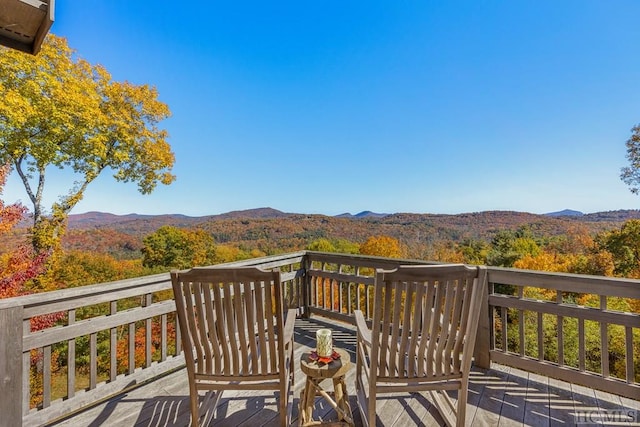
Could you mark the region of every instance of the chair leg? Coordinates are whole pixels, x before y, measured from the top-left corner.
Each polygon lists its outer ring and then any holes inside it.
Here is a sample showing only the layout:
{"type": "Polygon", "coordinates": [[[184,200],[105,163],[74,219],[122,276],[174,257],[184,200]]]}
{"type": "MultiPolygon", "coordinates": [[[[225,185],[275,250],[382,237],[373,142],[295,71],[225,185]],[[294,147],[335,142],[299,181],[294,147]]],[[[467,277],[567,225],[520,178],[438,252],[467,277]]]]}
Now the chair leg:
{"type": "Polygon", "coordinates": [[[375,384],[371,384],[371,378],[367,378],[367,384],[365,385],[363,376],[364,372],[364,358],[363,360],[364,349],[359,342],[356,349],[356,394],[360,413],[364,425],[370,427],[376,427],[376,399],[375,384]],[[368,389],[368,394],[364,391],[368,389]]]}
{"type": "Polygon", "coordinates": [[[371,375],[368,379],[368,384],[369,391],[368,389],[367,404],[367,414],[368,426],[372,427],[376,426],[376,405],[377,393],[375,379],[371,379],[371,375]]]}
{"type": "Polygon", "coordinates": [[[279,404],[280,410],[280,423],[282,427],[284,427],[288,425],[287,403],[285,400],[284,396],[281,396],[280,399],[280,406],[279,404]]]}
{"type": "Polygon", "coordinates": [[[281,426],[286,427],[289,423],[289,397],[290,383],[288,382],[290,379],[290,375],[286,375],[284,378],[283,384],[280,385],[280,395],[278,401],[279,405],[280,418],[280,422],[281,426]]]}
{"type": "Polygon", "coordinates": [[[356,350],[356,391],[360,389],[360,381],[362,373],[362,363],[360,353],[359,345],[357,345],[356,350]]]}
{"type": "Polygon", "coordinates": [[[291,346],[290,361],[290,366],[291,386],[292,388],[294,383],[295,385],[295,365],[293,347],[293,342],[291,346]]]}
{"type": "Polygon", "coordinates": [[[199,427],[199,399],[197,389],[192,389],[190,395],[190,401],[191,423],[191,427],[199,427]]]}
{"type": "Polygon", "coordinates": [[[376,426],[376,396],[375,392],[370,391],[370,395],[368,397],[367,414],[368,426],[372,427],[376,426]]]}
{"type": "Polygon", "coordinates": [[[465,423],[466,413],[466,408],[468,392],[468,383],[463,381],[461,387],[458,391],[458,399],[456,415],[456,427],[464,427],[465,423]]]}

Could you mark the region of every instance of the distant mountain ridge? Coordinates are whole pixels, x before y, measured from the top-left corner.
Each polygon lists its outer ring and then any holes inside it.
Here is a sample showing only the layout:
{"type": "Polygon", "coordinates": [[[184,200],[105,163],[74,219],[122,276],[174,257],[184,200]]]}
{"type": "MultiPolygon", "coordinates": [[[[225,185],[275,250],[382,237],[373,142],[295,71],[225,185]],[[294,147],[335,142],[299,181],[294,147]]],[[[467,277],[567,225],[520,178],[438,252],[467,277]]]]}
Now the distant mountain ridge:
{"type": "Polygon", "coordinates": [[[567,209],[565,209],[561,211],[548,213],[547,213],[543,215],[554,217],[562,217],[571,216],[569,217],[576,216],[583,216],[584,214],[583,212],[567,209]]]}
{"type": "Polygon", "coordinates": [[[122,222],[140,220],[147,220],[156,218],[179,219],[184,219],[193,218],[188,216],[179,214],[151,215],[130,214],[122,215],[93,211],[80,214],[75,214],[69,215],[70,222],[75,226],[80,226],[103,225],[122,222]]]}
{"type": "MultiPolygon", "coordinates": [[[[326,216],[319,214],[286,213],[269,207],[232,211],[220,214],[201,216],[189,216],[181,214],[173,214],[151,215],[134,213],[122,215],[93,211],[80,214],[71,214],[68,218],[68,229],[101,227],[118,224],[140,221],[152,223],[170,223],[177,226],[188,225],[205,221],[210,221],[234,219],[272,219],[311,215],[326,216]]],[[[640,219],[640,210],[622,210],[587,213],[569,209],[539,215],[514,211],[487,211],[471,213],[445,214],[396,213],[392,214],[363,211],[354,215],[350,213],[339,214],[329,218],[358,219],[381,219],[400,216],[435,218],[467,218],[480,215],[494,215],[503,216],[508,213],[522,215],[566,219],[573,219],[586,222],[596,222],[609,221],[618,222],[633,219],[640,219]]]]}
{"type": "Polygon", "coordinates": [[[245,218],[255,219],[280,218],[289,216],[293,214],[283,212],[276,209],[271,208],[267,207],[257,208],[245,210],[239,210],[221,214],[208,216],[205,218],[212,219],[222,219],[245,218]]]}
{"type": "MultiPolygon", "coordinates": [[[[209,229],[222,240],[229,240],[222,228],[241,228],[264,227],[272,221],[282,229],[285,222],[294,223],[305,230],[298,233],[309,234],[309,227],[322,228],[322,226],[310,225],[319,222],[331,229],[337,227],[344,230],[339,235],[355,238],[361,233],[347,229],[359,230],[365,223],[367,233],[406,235],[408,229],[419,229],[418,233],[434,233],[454,239],[463,236],[475,238],[485,238],[499,228],[516,228],[526,224],[535,229],[546,229],[553,233],[560,233],[568,224],[579,222],[596,231],[613,227],[629,219],[640,219],[640,210],[623,210],[583,214],[577,211],[566,210],[543,215],[511,211],[490,211],[456,214],[430,214],[402,213],[386,214],[364,211],[354,215],[347,213],[335,216],[315,214],[286,213],[270,207],[260,208],[236,211],[215,215],[195,217],[178,214],[152,215],[140,215],[136,214],[118,215],[100,212],[91,212],[68,215],[68,230],[112,229],[116,231],[138,236],[144,236],[164,225],[209,229]],[[404,230],[394,231],[401,226],[404,230]]],[[[323,230],[319,229],[313,232],[320,237],[328,235],[323,230]]]]}
{"type": "Polygon", "coordinates": [[[334,216],[337,218],[382,218],[387,216],[390,214],[381,213],[377,213],[369,211],[363,211],[359,213],[354,215],[350,213],[345,213],[338,215],[334,216]]]}
{"type": "Polygon", "coordinates": [[[119,215],[94,211],[81,214],[72,214],[68,216],[68,229],[100,228],[107,227],[111,225],[119,225],[141,221],[160,226],[164,223],[168,225],[181,226],[190,226],[196,223],[209,220],[238,219],[238,218],[257,219],[269,219],[286,217],[293,214],[285,213],[275,209],[269,208],[258,208],[246,210],[234,211],[221,214],[196,217],[179,214],[147,215],[134,213],[123,215],[119,215]]]}
{"type": "MultiPolygon", "coordinates": [[[[69,229],[101,227],[117,224],[128,223],[132,221],[166,222],[169,223],[188,224],[203,221],[210,221],[232,219],[268,219],[283,218],[305,214],[286,213],[279,210],[267,207],[233,211],[221,214],[202,216],[190,216],[179,214],[168,214],[156,215],[134,214],[119,215],[108,213],[93,211],[80,214],[71,214],[68,218],[68,225],[69,229]]],[[[373,218],[383,218],[391,214],[377,213],[370,211],[363,211],[354,215],[347,213],[336,215],[335,218],[348,218],[352,219],[373,218]]]]}
{"type": "MultiPolygon", "coordinates": [[[[383,214],[366,211],[354,215],[348,214],[333,216],[313,214],[287,213],[271,208],[261,208],[229,212],[224,214],[195,217],[178,214],[154,215],[141,215],[135,214],[121,215],[99,212],[69,215],[67,232],[63,239],[63,246],[68,250],[86,250],[109,253],[130,258],[138,258],[143,238],[164,226],[204,230],[210,234],[217,244],[228,244],[248,250],[256,248],[266,253],[274,253],[304,249],[311,242],[321,238],[363,242],[371,236],[382,235],[393,237],[411,247],[426,247],[440,241],[460,242],[469,239],[491,240],[499,230],[516,230],[521,227],[528,227],[535,236],[544,237],[566,234],[578,224],[593,234],[618,228],[628,219],[640,219],[640,210],[622,210],[578,215],[574,212],[559,211],[557,215],[547,215],[510,211],[490,211],[455,214],[431,214],[403,213],[383,214]]],[[[0,253],[13,243],[8,240],[0,243],[0,253]]]]}
{"type": "Polygon", "coordinates": [[[580,218],[580,220],[585,220],[595,222],[612,221],[617,222],[621,222],[626,221],[632,219],[640,219],[640,210],[617,210],[615,211],[611,211],[599,212],[587,214],[580,218]]]}

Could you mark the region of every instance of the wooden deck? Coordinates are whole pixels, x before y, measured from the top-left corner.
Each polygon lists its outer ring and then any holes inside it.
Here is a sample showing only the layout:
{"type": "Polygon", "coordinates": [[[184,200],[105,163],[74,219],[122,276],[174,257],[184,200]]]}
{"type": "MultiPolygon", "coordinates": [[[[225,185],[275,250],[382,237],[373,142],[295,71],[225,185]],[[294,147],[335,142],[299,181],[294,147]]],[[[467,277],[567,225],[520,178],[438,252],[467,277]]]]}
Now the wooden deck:
{"type": "MultiPolygon", "coordinates": [[[[471,376],[466,425],[473,426],[536,426],[607,425],[640,426],[640,402],[605,393],[500,365],[493,365],[489,371],[474,370],[471,376]]],[[[190,422],[186,371],[182,369],[54,424],[67,427],[130,426],[187,426],[190,422]]],[[[278,426],[278,415],[275,395],[257,392],[227,392],[222,397],[221,403],[214,414],[209,414],[206,426],[278,426]]],[[[378,426],[443,425],[443,420],[429,402],[428,395],[408,394],[382,395],[378,400],[378,426]]],[[[352,326],[315,318],[297,320],[295,334],[297,358],[315,344],[315,330],[321,327],[332,328],[335,345],[348,350],[354,365],[347,380],[352,410],[357,427],[362,424],[355,400],[355,334],[352,326]]],[[[297,365],[293,401],[293,425],[298,425],[298,405],[305,378],[297,365]]],[[[318,396],[313,419],[336,421],[335,412],[318,396]]]]}

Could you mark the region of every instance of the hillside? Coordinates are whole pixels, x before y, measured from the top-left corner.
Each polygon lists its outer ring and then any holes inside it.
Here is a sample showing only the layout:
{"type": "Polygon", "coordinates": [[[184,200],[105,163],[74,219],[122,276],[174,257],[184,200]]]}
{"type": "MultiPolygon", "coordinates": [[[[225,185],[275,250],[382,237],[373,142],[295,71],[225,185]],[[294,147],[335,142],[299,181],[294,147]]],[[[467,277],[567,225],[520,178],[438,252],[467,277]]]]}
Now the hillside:
{"type": "Polygon", "coordinates": [[[249,210],[228,212],[223,214],[199,217],[194,217],[178,214],[152,215],[141,215],[135,214],[119,215],[97,212],[90,212],[82,214],[73,214],[68,216],[68,230],[103,229],[107,228],[133,235],[144,236],[164,225],[169,225],[177,227],[192,227],[203,222],[233,219],[271,219],[284,218],[291,215],[271,208],[259,208],[249,210]]]}
{"type": "Polygon", "coordinates": [[[491,239],[498,230],[507,229],[513,230],[526,225],[538,236],[550,236],[566,233],[572,226],[581,225],[594,233],[619,227],[626,220],[640,217],[640,210],[615,211],[578,215],[544,215],[507,211],[490,211],[452,215],[402,213],[388,214],[376,214],[366,211],[357,215],[345,214],[333,217],[329,216],[286,213],[270,208],[260,208],[201,217],[192,217],[181,215],[116,215],[94,212],[69,216],[69,230],[64,240],[64,248],[104,252],[126,257],[136,256],[142,244],[142,238],[164,225],[186,228],[198,228],[210,232],[217,243],[227,243],[250,249],[259,248],[267,252],[303,249],[309,242],[319,238],[342,239],[361,243],[372,235],[387,235],[398,239],[408,245],[427,245],[440,240],[491,239]]]}

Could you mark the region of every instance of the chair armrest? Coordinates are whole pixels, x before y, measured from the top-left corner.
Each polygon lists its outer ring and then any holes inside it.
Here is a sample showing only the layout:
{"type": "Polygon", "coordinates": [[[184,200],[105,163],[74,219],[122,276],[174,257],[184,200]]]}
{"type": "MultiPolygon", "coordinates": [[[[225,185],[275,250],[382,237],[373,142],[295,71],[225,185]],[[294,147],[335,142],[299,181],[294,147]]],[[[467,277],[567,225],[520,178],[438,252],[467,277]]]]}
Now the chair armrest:
{"type": "Polygon", "coordinates": [[[354,313],[356,324],[358,337],[362,339],[366,346],[371,346],[371,330],[367,326],[362,310],[355,310],[354,313]]]}
{"type": "Polygon", "coordinates": [[[283,333],[283,337],[282,335],[284,345],[286,346],[293,340],[293,336],[296,316],[296,309],[289,309],[286,316],[283,333]]]}

